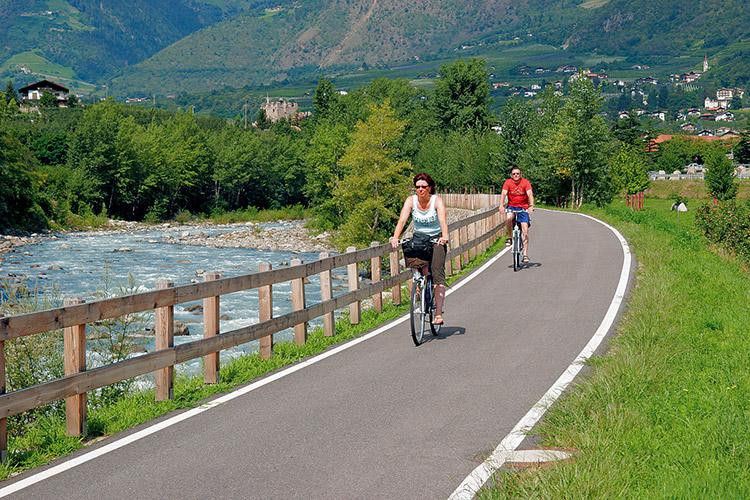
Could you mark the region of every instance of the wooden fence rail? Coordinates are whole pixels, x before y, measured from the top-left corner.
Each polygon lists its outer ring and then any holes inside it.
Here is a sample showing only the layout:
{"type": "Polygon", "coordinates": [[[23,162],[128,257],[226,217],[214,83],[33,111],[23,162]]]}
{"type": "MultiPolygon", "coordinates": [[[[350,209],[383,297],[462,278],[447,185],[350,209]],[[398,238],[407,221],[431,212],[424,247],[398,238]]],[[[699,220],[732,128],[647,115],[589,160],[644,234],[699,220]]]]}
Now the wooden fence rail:
{"type": "MultiPolygon", "coordinates": [[[[166,280],[159,280],[156,290],[125,296],[89,302],[69,297],[60,308],[0,318],[0,457],[4,457],[7,449],[6,418],[65,398],[67,430],[70,435],[86,435],[86,392],[148,373],[156,373],[156,400],[173,398],[174,365],[202,356],[204,368],[204,383],[218,383],[220,351],[258,339],[260,356],[268,359],[273,353],[273,334],[293,327],[295,343],[302,344],[307,340],[307,322],[322,316],[324,333],[328,337],[335,333],[335,311],[349,306],[349,322],[359,323],[361,301],[370,298],[378,312],[382,307],[382,293],[391,289],[393,304],[401,303],[401,285],[410,278],[411,272],[401,268],[397,251],[393,251],[390,245],[373,242],[369,248],[358,250],[352,246],[343,254],[332,256],[321,252],[319,260],[305,264],[295,259],[290,267],[272,270],[269,263],[262,263],[258,273],[234,277],[223,278],[217,273],[206,273],[202,283],[178,286],[166,280]],[[85,324],[145,311],[155,311],[156,351],[87,371],[85,360],[85,324]],[[65,346],[65,377],[9,393],[5,393],[5,371],[4,342],[21,337],[58,329],[64,329],[65,346]],[[258,288],[259,296],[259,323],[220,334],[220,295],[258,288]],[[174,304],[203,299],[204,338],[174,346],[174,304]],[[284,282],[292,282],[292,312],[272,318],[272,286],[284,282]],[[303,281],[315,274],[320,277],[321,302],[307,306],[303,281]],[[332,269],[347,267],[349,291],[336,297],[332,296],[332,269]],[[371,267],[371,282],[363,287],[358,281],[358,264],[366,261],[371,267]],[[381,261],[387,255],[391,276],[381,279],[381,261]]],[[[453,271],[460,270],[469,257],[487,248],[502,231],[503,217],[496,208],[497,199],[492,195],[444,195],[448,206],[483,210],[450,225],[451,245],[446,261],[453,262],[453,271]]]]}

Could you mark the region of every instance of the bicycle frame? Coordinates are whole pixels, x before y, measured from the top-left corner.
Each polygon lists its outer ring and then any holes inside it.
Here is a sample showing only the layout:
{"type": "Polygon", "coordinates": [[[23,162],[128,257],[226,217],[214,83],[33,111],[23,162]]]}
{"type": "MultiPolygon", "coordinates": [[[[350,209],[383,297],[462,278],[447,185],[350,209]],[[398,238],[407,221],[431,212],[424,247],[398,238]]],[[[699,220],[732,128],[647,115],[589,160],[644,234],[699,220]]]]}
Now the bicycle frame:
{"type": "Polygon", "coordinates": [[[513,211],[506,209],[506,214],[511,212],[514,214],[513,218],[512,241],[512,250],[513,266],[514,272],[520,270],[522,263],[522,256],[523,248],[521,222],[518,221],[517,213],[527,213],[527,210],[513,211]]]}

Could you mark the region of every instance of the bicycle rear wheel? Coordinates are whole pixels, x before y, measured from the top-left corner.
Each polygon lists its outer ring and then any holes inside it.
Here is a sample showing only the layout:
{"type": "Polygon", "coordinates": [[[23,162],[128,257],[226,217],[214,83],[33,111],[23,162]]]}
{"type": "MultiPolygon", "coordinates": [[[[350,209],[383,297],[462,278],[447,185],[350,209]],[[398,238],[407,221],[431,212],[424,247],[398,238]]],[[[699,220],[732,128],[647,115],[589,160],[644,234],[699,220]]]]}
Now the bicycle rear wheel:
{"type": "Polygon", "coordinates": [[[513,234],[512,248],[513,256],[513,267],[514,273],[520,269],[521,261],[520,240],[520,236],[517,227],[514,227],[513,234]]]}
{"type": "Polygon", "coordinates": [[[411,296],[410,319],[412,339],[415,345],[418,346],[424,341],[425,322],[424,291],[417,281],[412,285],[411,296]]]}
{"type": "Polygon", "coordinates": [[[428,297],[425,301],[426,304],[428,304],[429,318],[430,329],[434,337],[439,334],[442,325],[433,323],[436,309],[435,306],[435,300],[433,284],[431,277],[428,277],[426,288],[426,292],[428,297]]]}

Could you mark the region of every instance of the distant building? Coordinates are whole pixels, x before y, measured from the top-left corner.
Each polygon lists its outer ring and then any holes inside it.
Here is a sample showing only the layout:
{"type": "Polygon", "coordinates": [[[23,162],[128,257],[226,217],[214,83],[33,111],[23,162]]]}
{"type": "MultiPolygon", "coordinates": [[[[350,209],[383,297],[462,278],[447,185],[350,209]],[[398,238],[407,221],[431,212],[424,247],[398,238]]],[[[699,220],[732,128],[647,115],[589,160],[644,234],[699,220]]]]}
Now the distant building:
{"type": "Polygon", "coordinates": [[[266,102],[261,104],[261,109],[264,111],[266,118],[272,122],[276,122],[283,119],[296,119],[299,112],[299,106],[296,102],[280,99],[276,101],[272,101],[267,97],[266,102]]]}
{"type": "Polygon", "coordinates": [[[18,89],[18,91],[23,103],[31,106],[35,106],[45,92],[53,94],[57,101],[59,107],[67,107],[69,94],[69,89],[57,83],[47,80],[43,80],[18,89]]]}
{"type": "Polygon", "coordinates": [[[709,97],[706,97],[704,101],[704,108],[707,110],[717,110],[720,108],[720,104],[718,100],[713,99],[709,97]]]}

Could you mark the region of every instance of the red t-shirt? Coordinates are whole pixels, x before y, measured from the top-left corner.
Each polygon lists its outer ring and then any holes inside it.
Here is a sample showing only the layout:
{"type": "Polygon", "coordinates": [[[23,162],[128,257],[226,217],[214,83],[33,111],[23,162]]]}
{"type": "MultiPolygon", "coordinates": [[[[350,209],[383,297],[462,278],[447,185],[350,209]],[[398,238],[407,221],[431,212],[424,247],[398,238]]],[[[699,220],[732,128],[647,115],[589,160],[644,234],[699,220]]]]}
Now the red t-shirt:
{"type": "Polygon", "coordinates": [[[508,205],[525,209],[528,209],[530,205],[527,191],[532,189],[530,182],[525,178],[521,178],[517,183],[512,179],[507,179],[502,186],[502,190],[507,190],[508,198],[508,205]]]}

